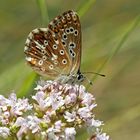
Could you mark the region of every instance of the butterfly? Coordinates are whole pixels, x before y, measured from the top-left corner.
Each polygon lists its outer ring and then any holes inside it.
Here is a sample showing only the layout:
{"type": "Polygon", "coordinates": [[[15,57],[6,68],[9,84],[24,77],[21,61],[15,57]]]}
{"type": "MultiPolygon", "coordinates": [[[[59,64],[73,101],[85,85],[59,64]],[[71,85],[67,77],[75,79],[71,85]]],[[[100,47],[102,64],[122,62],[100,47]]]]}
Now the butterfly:
{"type": "Polygon", "coordinates": [[[57,80],[63,83],[77,83],[81,82],[85,79],[84,75],[80,72],[81,56],[81,26],[79,18],[77,13],[71,10],[69,10],[58,16],[52,20],[49,24],[47,28],[37,28],[30,32],[25,43],[25,45],[24,52],[26,57],[25,58],[28,64],[39,74],[43,76],[48,76],[57,80]]]}

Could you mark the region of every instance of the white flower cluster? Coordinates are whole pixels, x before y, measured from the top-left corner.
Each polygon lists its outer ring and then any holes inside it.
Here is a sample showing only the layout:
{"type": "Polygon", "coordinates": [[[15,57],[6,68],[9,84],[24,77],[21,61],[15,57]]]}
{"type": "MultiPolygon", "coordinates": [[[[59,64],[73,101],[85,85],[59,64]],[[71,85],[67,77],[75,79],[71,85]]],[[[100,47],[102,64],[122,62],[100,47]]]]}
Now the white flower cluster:
{"type": "Polygon", "coordinates": [[[102,135],[99,131],[99,128],[102,124],[102,122],[98,120],[95,120],[95,117],[93,111],[96,106],[94,97],[91,93],[86,92],[85,87],[80,85],[60,84],[59,82],[53,81],[40,81],[35,89],[37,93],[32,97],[32,101],[29,105],[28,99],[17,99],[16,95],[13,92],[8,99],[1,95],[0,96],[0,137],[6,138],[11,136],[15,137],[20,140],[20,139],[24,138],[28,139],[28,135],[29,136],[35,137],[41,140],[75,140],[76,130],[82,127],[83,125],[91,129],[96,136],[96,140],[109,140],[109,136],[104,133],[102,135]]]}

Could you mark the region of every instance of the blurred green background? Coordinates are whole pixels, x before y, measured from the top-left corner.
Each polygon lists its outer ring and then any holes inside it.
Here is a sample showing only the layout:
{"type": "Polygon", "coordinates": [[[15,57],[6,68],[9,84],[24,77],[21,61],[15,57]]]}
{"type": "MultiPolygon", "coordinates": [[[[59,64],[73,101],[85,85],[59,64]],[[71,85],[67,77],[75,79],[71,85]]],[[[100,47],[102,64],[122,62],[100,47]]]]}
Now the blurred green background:
{"type": "MultiPolygon", "coordinates": [[[[44,2],[43,0],[38,1],[34,0],[21,0],[23,1],[15,0],[7,0],[5,1],[1,1],[0,6],[0,84],[0,94],[8,95],[13,91],[15,91],[19,97],[28,96],[33,93],[33,89],[35,86],[35,81],[39,78],[25,63],[23,50],[26,38],[29,32],[35,28],[40,27],[47,27],[48,21],[52,20],[56,16],[69,9],[76,10],[79,14],[82,26],[82,71],[91,71],[100,72],[106,75],[106,77],[97,77],[89,75],[88,77],[92,79],[94,84],[87,89],[95,95],[98,106],[95,111],[97,119],[103,120],[105,124],[102,130],[109,134],[112,140],[140,140],[140,66],[140,0],[87,0],[48,0],[44,2]]],[[[77,136],[77,140],[86,140],[86,133],[83,133],[81,129],[81,133],[77,136]]]]}

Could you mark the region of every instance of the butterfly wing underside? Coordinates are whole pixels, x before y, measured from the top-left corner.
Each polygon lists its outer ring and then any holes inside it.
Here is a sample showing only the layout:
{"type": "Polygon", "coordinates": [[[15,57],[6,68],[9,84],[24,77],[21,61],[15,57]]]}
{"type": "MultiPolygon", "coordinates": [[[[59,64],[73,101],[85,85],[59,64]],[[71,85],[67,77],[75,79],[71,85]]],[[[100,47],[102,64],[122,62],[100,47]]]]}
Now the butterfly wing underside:
{"type": "Polygon", "coordinates": [[[81,55],[81,27],[79,18],[77,14],[73,11],[69,10],[69,11],[63,13],[62,15],[58,16],[49,23],[48,28],[39,28],[35,29],[29,34],[25,44],[24,53],[25,51],[26,59],[27,63],[38,73],[41,75],[49,76],[54,77],[58,76],[62,74],[68,75],[72,74],[76,74],[80,67],[81,55]]]}

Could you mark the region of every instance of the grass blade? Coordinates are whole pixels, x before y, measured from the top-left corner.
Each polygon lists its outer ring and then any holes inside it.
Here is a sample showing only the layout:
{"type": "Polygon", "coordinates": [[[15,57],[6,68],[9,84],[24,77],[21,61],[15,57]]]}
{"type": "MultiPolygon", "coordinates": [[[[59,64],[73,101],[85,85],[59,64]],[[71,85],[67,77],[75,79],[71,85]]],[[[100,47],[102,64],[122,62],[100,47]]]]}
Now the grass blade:
{"type": "Polygon", "coordinates": [[[47,0],[36,0],[37,2],[37,4],[39,8],[42,20],[42,24],[44,25],[48,25],[49,21],[49,18],[47,10],[46,1],[47,0]]]}
{"type": "Polygon", "coordinates": [[[18,97],[22,97],[26,95],[27,95],[27,94],[31,88],[37,76],[37,74],[33,72],[32,72],[28,74],[23,83],[21,89],[20,87],[20,91],[18,93],[18,97]]]}
{"type": "Polygon", "coordinates": [[[86,12],[90,9],[91,5],[92,7],[93,5],[96,1],[97,0],[87,0],[89,1],[85,1],[83,5],[82,3],[82,6],[78,9],[78,13],[80,17],[84,16],[86,12]]]}
{"type": "MultiPolygon", "coordinates": [[[[100,73],[101,71],[107,64],[118,52],[123,46],[125,42],[128,38],[129,36],[133,31],[138,24],[139,24],[140,20],[140,16],[137,16],[132,24],[131,24],[129,28],[124,34],[122,38],[118,44],[114,49],[112,49],[109,55],[105,60],[104,62],[97,71],[97,73],[100,73]]],[[[91,80],[91,81],[95,81],[97,77],[97,75],[95,75],[91,80]]],[[[90,85],[88,85],[87,87],[88,89],[90,85]]]]}

